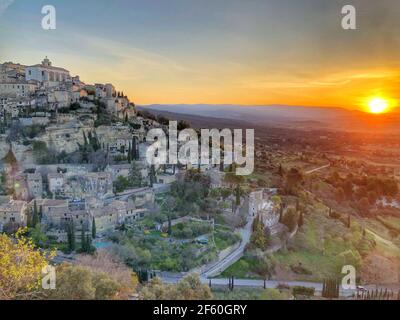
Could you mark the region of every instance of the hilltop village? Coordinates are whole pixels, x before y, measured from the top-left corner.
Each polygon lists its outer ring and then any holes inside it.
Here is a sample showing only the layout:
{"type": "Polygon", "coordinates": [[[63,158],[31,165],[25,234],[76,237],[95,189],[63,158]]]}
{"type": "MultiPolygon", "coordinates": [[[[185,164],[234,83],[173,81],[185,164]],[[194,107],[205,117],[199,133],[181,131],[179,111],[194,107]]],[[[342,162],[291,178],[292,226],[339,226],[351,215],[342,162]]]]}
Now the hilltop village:
{"type": "MultiPolygon", "coordinates": [[[[144,288],[140,294],[143,299],[182,298],[180,291],[168,284],[160,297],[161,280],[179,286],[180,281],[196,281],[200,298],[271,298],[288,299],[292,297],[336,297],[344,292],[328,290],[330,281],[337,276],[345,265],[355,266],[358,272],[357,283],[373,284],[398,283],[400,202],[398,184],[398,164],[390,165],[397,154],[385,154],[388,163],[376,164],[376,155],[381,154],[382,141],[330,132],[258,130],[255,151],[255,172],[247,176],[235,175],[237,164],[203,165],[154,165],[147,163],[146,152],[151,144],[146,139],[148,131],[158,127],[168,133],[169,121],[166,117],[139,110],[127,96],[109,83],[88,84],[62,67],[57,67],[46,57],[41,63],[31,66],[7,62],[0,66],[0,233],[12,237],[22,229],[38,248],[56,252],[50,262],[56,265],[69,263],[99,268],[103,271],[105,265],[114,266],[104,254],[117,258],[120,268],[129,268],[125,275],[133,271],[144,288]],[[240,278],[251,290],[234,290],[234,278],[240,278]],[[212,282],[215,277],[222,277],[223,286],[214,288],[212,282]],[[303,286],[292,288],[291,281],[304,281],[303,286]],[[279,286],[268,283],[272,278],[280,282],[279,286]],[[200,278],[190,278],[195,272],[200,278]],[[230,282],[225,290],[225,279],[230,282]]],[[[191,127],[189,122],[180,119],[177,124],[178,132],[191,127]]],[[[352,291],[346,296],[359,297],[360,292],[352,291]]],[[[131,288],[127,297],[132,298],[136,285],[131,288]]],[[[114,291],[106,298],[116,298],[114,291]]],[[[396,143],[387,138],[385,144],[396,143]]],[[[116,277],[118,284],[126,282],[116,277]]]]}
{"type": "MultiPolygon", "coordinates": [[[[88,253],[111,246],[118,251],[121,246],[115,246],[128,229],[131,233],[129,237],[140,237],[133,243],[141,253],[131,266],[164,270],[186,271],[214,260],[218,252],[240,241],[239,233],[232,232],[236,226],[217,225],[212,216],[219,212],[232,213],[243,209],[244,198],[238,193],[225,187],[233,184],[225,182],[225,174],[233,165],[199,165],[194,168],[190,165],[150,165],[146,160],[146,151],[150,145],[146,140],[146,133],[152,128],[160,128],[167,132],[169,123],[168,119],[137,111],[135,106],[123,92],[119,91],[111,84],[86,84],[77,76],[71,76],[68,70],[56,66],[46,57],[40,64],[29,66],[8,62],[1,65],[0,92],[0,152],[1,164],[0,231],[10,235],[25,226],[39,247],[57,249],[57,259],[73,258],[75,253],[88,253]],[[139,243],[149,235],[154,235],[157,242],[152,248],[143,248],[139,243]],[[185,253],[176,261],[167,255],[177,255],[181,252],[185,253]],[[154,251],[158,250],[165,245],[165,251],[158,256],[154,251]],[[148,259],[146,249],[153,254],[153,259],[148,259]],[[217,240],[211,232],[211,228],[218,234],[217,240]]],[[[190,126],[187,122],[180,121],[177,126],[178,132],[190,126]]],[[[242,219],[246,220],[249,209],[245,209],[242,219]]]]}

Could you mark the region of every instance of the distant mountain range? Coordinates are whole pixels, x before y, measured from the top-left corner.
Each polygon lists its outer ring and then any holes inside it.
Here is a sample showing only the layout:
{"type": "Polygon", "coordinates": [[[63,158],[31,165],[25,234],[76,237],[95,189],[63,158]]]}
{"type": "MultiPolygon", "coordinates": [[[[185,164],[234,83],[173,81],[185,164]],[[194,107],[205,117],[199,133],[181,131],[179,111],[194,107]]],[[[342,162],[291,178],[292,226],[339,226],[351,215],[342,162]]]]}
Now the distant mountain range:
{"type": "Polygon", "coordinates": [[[155,113],[169,113],[194,116],[228,120],[241,121],[259,126],[259,125],[278,127],[284,127],[296,129],[323,129],[353,131],[368,131],[375,130],[381,132],[400,132],[400,113],[396,110],[390,113],[379,115],[370,114],[361,111],[332,107],[315,107],[293,106],[279,105],[257,106],[231,105],[194,104],[192,105],[184,104],[166,105],[157,104],[153,105],[139,106],[139,110],[146,110],[155,113]]]}

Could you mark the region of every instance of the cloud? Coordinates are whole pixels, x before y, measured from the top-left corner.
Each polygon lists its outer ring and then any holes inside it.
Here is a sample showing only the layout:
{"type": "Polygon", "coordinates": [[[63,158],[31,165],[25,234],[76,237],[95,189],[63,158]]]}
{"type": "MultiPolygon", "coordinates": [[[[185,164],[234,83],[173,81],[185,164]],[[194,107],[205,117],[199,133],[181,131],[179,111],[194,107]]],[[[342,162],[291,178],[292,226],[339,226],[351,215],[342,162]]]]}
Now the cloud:
{"type": "Polygon", "coordinates": [[[299,78],[293,77],[286,75],[282,77],[277,77],[271,78],[270,74],[268,79],[264,77],[258,78],[249,78],[242,82],[242,87],[252,89],[280,89],[323,88],[338,88],[347,86],[351,84],[360,83],[375,83],[377,79],[382,82],[385,81],[389,83],[399,78],[400,74],[397,70],[393,70],[389,69],[385,70],[376,70],[372,69],[370,70],[353,70],[342,72],[332,72],[325,75],[316,75],[303,76],[299,78]]]}
{"type": "Polygon", "coordinates": [[[15,0],[0,0],[0,16],[4,15],[3,14],[6,10],[14,1],[15,0]]]}

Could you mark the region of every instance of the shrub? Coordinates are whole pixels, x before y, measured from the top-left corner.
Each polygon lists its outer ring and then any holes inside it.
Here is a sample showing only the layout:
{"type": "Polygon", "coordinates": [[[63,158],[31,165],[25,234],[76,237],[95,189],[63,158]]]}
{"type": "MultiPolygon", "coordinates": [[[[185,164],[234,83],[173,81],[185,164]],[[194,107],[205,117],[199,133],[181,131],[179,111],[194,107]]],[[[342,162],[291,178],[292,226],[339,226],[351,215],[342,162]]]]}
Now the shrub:
{"type": "Polygon", "coordinates": [[[314,296],[315,292],[315,288],[312,287],[296,286],[294,288],[293,286],[292,292],[294,296],[300,295],[307,296],[314,296]]]}
{"type": "Polygon", "coordinates": [[[291,265],[290,267],[293,272],[297,274],[310,275],[312,275],[312,272],[304,267],[300,264],[296,265],[291,265]]]}
{"type": "Polygon", "coordinates": [[[276,287],[276,289],[281,290],[290,290],[290,286],[288,284],[284,283],[279,283],[276,287]]]}

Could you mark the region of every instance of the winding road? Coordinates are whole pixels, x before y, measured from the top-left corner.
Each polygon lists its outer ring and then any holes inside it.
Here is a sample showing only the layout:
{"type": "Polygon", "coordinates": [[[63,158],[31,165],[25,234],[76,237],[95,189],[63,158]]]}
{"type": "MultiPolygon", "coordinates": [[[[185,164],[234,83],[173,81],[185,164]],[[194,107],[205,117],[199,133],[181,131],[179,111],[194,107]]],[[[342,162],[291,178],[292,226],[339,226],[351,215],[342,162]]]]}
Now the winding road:
{"type": "MultiPolygon", "coordinates": [[[[243,255],[246,247],[250,240],[251,234],[251,229],[253,221],[253,217],[249,215],[247,217],[247,222],[244,228],[238,229],[242,240],[239,246],[228,255],[224,258],[218,261],[214,264],[201,273],[201,276],[207,278],[215,276],[221,273],[230,266],[239,260],[243,255]]],[[[248,199],[246,199],[241,209],[248,211],[248,199]]]]}

